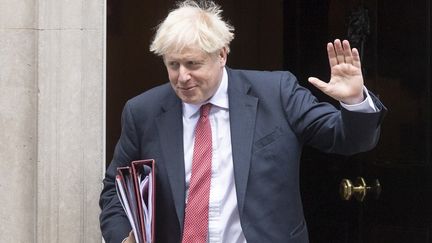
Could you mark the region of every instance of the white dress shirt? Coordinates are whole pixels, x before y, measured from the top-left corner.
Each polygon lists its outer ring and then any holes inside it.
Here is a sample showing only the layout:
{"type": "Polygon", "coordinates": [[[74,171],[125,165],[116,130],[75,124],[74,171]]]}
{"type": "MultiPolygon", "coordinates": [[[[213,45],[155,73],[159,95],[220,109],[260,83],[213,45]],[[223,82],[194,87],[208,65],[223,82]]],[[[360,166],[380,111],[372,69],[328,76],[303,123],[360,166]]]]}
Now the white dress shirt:
{"type": "MultiPolygon", "coordinates": [[[[228,78],[225,68],[224,70],[223,77],[218,89],[211,99],[206,103],[211,103],[210,120],[212,131],[212,170],[209,205],[209,226],[208,243],[214,243],[221,242],[244,243],[246,240],[242,232],[237,204],[236,190],[234,180],[234,176],[230,130],[228,96],[227,90],[228,86],[228,78]]],[[[201,105],[195,105],[183,103],[183,134],[184,144],[186,191],[186,199],[188,194],[192,167],[192,163],[194,139],[194,132],[196,124],[199,118],[199,110],[201,105]]]]}
{"type": "MultiPolygon", "coordinates": [[[[226,70],[224,69],[221,83],[216,92],[210,100],[206,102],[213,105],[210,112],[210,120],[212,131],[212,170],[209,205],[209,226],[208,243],[220,243],[224,242],[237,243],[246,243],[245,237],[242,231],[237,204],[236,189],[234,180],[234,176],[230,127],[229,119],[228,86],[228,78],[226,70]]],[[[194,142],[194,133],[196,124],[199,118],[199,111],[201,104],[196,105],[183,103],[183,132],[184,152],[186,187],[186,200],[188,195],[192,166],[192,162],[194,142]]],[[[351,105],[341,104],[347,109],[352,111],[373,112],[377,110],[365,87],[364,89],[367,96],[364,102],[357,105],[351,105]]]]}

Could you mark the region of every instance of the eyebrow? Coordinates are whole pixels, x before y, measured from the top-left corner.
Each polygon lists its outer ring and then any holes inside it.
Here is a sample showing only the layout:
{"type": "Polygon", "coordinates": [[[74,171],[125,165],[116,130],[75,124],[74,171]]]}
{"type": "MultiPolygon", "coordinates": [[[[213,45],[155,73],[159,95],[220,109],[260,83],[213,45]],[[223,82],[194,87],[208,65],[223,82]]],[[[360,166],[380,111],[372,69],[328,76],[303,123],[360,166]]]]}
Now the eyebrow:
{"type": "Polygon", "coordinates": [[[179,62],[187,62],[191,61],[196,62],[205,62],[206,59],[202,57],[197,57],[189,56],[187,57],[176,58],[174,57],[164,57],[164,62],[174,62],[172,61],[179,62]]]}

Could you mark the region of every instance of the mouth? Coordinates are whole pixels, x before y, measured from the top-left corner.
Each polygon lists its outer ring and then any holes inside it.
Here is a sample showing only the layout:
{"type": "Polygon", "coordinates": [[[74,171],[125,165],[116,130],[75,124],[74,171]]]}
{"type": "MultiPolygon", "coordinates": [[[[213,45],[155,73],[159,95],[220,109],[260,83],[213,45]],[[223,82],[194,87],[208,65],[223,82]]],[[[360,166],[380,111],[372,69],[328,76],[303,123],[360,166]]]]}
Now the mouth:
{"type": "Polygon", "coordinates": [[[190,87],[178,87],[179,90],[184,91],[189,91],[195,88],[197,86],[192,86],[190,87]]]}

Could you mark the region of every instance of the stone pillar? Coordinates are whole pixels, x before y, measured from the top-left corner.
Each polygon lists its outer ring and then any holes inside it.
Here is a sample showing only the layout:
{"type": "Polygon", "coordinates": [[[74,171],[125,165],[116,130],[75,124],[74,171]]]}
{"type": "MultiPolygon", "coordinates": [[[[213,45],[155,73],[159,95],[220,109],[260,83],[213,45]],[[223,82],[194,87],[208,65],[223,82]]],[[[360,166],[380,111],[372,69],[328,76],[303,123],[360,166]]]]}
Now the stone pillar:
{"type": "Polygon", "coordinates": [[[105,115],[104,100],[105,88],[104,45],[104,14],[105,0],[100,0],[0,0],[0,129],[0,191],[1,195],[0,220],[0,242],[101,242],[98,218],[99,213],[98,202],[104,165],[104,123],[105,115]]]}
{"type": "Polygon", "coordinates": [[[33,242],[35,232],[36,206],[37,146],[37,83],[35,77],[37,66],[35,58],[36,52],[35,44],[36,34],[33,21],[34,17],[34,5],[32,1],[0,0],[0,242],[33,242]]]}

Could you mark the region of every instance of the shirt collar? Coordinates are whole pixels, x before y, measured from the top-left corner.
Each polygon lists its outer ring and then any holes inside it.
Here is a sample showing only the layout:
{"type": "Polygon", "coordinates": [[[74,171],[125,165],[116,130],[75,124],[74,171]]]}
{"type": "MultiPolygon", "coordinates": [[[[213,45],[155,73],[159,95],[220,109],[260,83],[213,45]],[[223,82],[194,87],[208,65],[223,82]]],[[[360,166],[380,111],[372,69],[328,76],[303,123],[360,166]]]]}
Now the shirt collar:
{"type": "Polygon", "coordinates": [[[215,106],[217,106],[224,109],[228,109],[229,108],[228,101],[228,95],[227,91],[228,87],[228,77],[227,72],[225,67],[223,70],[223,74],[221,82],[217,90],[213,96],[207,101],[203,103],[199,104],[190,104],[182,102],[183,112],[183,113],[186,118],[190,118],[195,114],[197,113],[201,106],[202,105],[206,103],[210,103],[215,106]]]}

